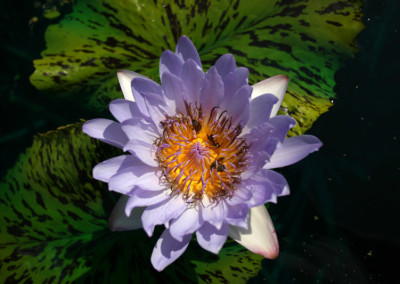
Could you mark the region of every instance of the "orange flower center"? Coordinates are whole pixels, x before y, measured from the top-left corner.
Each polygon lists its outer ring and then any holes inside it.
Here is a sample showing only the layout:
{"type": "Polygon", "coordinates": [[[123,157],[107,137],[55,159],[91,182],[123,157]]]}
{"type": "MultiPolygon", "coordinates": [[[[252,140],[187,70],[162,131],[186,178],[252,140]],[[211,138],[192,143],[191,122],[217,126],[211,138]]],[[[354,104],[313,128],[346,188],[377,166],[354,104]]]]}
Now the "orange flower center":
{"type": "Polygon", "coordinates": [[[219,114],[218,108],[214,108],[206,119],[201,109],[186,104],[187,115],[181,114],[166,117],[161,123],[164,129],[163,134],[156,142],[157,149],[156,156],[166,182],[170,187],[172,191],[177,191],[185,196],[186,200],[193,200],[202,199],[206,195],[213,200],[223,197],[230,197],[235,190],[235,186],[240,182],[240,175],[246,167],[246,161],[247,145],[244,138],[238,138],[242,129],[240,125],[232,126],[231,119],[224,111],[219,114]]]}

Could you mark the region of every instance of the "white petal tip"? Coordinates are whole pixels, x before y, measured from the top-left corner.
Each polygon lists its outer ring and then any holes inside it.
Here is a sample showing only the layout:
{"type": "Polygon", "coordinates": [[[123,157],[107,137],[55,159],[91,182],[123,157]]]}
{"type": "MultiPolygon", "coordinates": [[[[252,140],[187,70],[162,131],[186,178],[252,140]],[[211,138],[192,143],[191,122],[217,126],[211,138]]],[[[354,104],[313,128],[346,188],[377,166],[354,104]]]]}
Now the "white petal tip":
{"type": "Polygon", "coordinates": [[[271,94],[278,98],[278,102],[274,106],[271,112],[271,117],[275,116],[278,111],[281,104],[283,100],[289,81],[289,77],[286,75],[277,75],[264,80],[259,82],[253,85],[253,92],[251,97],[253,99],[263,94],[271,94]]]}
{"type": "Polygon", "coordinates": [[[156,260],[152,258],[151,257],[151,262],[153,266],[153,267],[157,272],[161,272],[169,265],[162,262],[156,262],[156,260]]]}
{"type": "Polygon", "coordinates": [[[261,255],[266,258],[269,259],[275,259],[277,258],[279,254],[279,250],[277,251],[269,251],[263,252],[264,251],[256,252],[254,253],[261,255]]]}
{"type": "Polygon", "coordinates": [[[279,253],[279,245],[275,230],[271,233],[270,239],[271,238],[273,238],[273,241],[271,242],[267,248],[261,248],[259,249],[255,248],[253,252],[263,256],[268,259],[275,259],[278,257],[279,253]]]}
{"type": "Polygon", "coordinates": [[[145,78],[145,77],[135,72],[127,70],[118,70],[117,73],[118,78],[124,97],[127,100],[134,101],[134,99],[131,87],[131,83],[134,78],[145,78]]]}
{"type": "Polygon", "coordinates": [[[279,253],[279,245],[275,229],[272,223],[272,221],[264,205],[259,206],[251,208],[250,211],[249,225],[249,229],[245,230],[241,228],[231,226],[230,229],[229,236],[237,242],[245,247],[251,251],[255,253],[263,256],[269,259],[273,259],[277,257],[279,253]]]}
{"type": "Polygon", "coordinates": [[[282,82],[287,82],[285,83],[289,82],[289,77],[286,75],[277,75],[273,77],[271,77],[276,79],[278,80],[282,80],[282,82]]]}

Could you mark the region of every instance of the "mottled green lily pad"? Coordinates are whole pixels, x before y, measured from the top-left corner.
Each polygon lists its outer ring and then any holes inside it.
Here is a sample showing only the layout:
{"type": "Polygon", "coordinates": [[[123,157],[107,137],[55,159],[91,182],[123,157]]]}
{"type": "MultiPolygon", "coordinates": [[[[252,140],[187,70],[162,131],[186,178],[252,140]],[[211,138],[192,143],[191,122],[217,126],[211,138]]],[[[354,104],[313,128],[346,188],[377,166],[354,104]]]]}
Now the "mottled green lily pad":
{"type": "Polygon", "coordinates": [[[286,74],[292,79],[280,112],[294,116],[298,123],[293,132],[299,134],[308,129],[321,113],[325,113],[332,104],[330,100],[336,96],[333,90],[335,84],[334,74],[356,50],[355,39],[363,27],[360,12],[362,0],[344,1],[327,0],[267,1],[206,1],[123,1],[99,0],[87,1],[81,0],[76,3],[72,12],[57,24],[49,27],[46,33],[47,49],[41,53],[44,58],[33,61],[36,69],[31,78],[31,82],[40,90],[47,92],[50,96],[72,100],[78,100],[92,110],[97,110],[99,114],[105,111],[110,100],[122,97],[115,74],[118,69],[130,69],[158,81],[158,58],[164,49],[174,49],[180,35],[188,35],[197,47],[206,68],[213,64],[219,55],[229,52],[235,55],[238,65],[250,68],[250,82],[254,83],[267,77],[279,74],[286,74]]]}
{"type": "Polygon", "coordinates": [[[115,148],[90,138],[81,132],[81,122],[35,137],[32,146],[22,155],[14,168],[8,172],[0,187],[0,283],[68,283],[72,282],[99,283],[216,283],[220,282],[231,283],[233,278],[243,282],[256,275],[261,268],[262,257],[254,254],[232,241],[226,244],[221,253],[217,256],[203,250],[193,241],[183,256],[161,273],[155,271],[150,262],[151,253],[158,236],[150,238],[141,230],[126,232],[111,232],[108,227],[108,217],[118,196],[108,191],[106,184],[94,180],[91,174],[93,166],[100,161],[119,154],[115,148]]]}

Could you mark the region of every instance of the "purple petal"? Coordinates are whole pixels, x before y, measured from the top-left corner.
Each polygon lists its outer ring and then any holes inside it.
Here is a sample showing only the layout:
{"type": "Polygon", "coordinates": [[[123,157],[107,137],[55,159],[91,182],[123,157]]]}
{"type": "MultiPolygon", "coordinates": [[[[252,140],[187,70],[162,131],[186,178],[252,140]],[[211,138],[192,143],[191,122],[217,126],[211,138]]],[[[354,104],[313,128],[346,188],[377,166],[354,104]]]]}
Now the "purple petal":
{"type": "Polygon", "coordinates": [[[83,124],[82,128],[83,132],[92,137],[117,147],[122,148],[127,143],[128,139],[124,132],[122,130],[120,124],[111,120],[98,118],[100,119],[93,119],[88,121],[83,124]]]}
{"type": "Polygon", "coordinates": [[[218,229],[206,222],[205,222],[201,228],[196,232],[197,241],[201,247],[213,253],[218,254],[221,249],[226,241],[229,230],[229,225],[224,223],[220,229],[218,229]]]}
{"type": "Polygon", "coordinates": [[[127,217],[125,213],[125,207],[130,196],[122,195],[119,199],[117,203],[114,207],[109,218],[109,226],[112,231],[121,231],[134,230],[142,228],[141,216],[142,216],[144,209],[143,207],[139,207],[132,210],[130,217],[127,217]]]}
{"type": "Polygon", "coordinates": [[[145,207],[160,203],[164,201],[165,200],[170,199],[170,195],[164,190],[158,191],[150,191],[144,190],[140,188],[135,188],[134,192],[131,195],[127,203],[125,208],[125,212],[127,216],[130,216],[132,210],[137,207],[145,207]]]}
{"type": "Polygon", "coordinates": [[[155,94],[162,98],[162,89],[160,85],[149,79],[141,78],[134,78],[131,83],[132,90],[133,96],[137,104],[137,106],[141,113],[147,117],[151,116],[146,105],[144,97],[144,94],[155,94]]]}
{"type": "Polygon", "coordinates": [[[133,154],[137,157],[144,163],[148,165],[153,167],[157,167],[158,163],[155,157],[154,151],[153,147],[156,147],[152,144],[150,144],[140,140],[133,139],[128,141],[123,149],[124,151],[128,151],[133,154]]]}
{"type": "Polygon", "coordinates": [[[220,229],[225,218],[228,212],[228,210],[227,206],[224,201],[212,203],[210,203],[210,201],[206,199],[207,200],[203,200],[203,206],[201,210],[201,216],[203,220],[208,222],[210,223],[217,228],[220,229]]]}
{"type": "Polygon", "coordinates": [[[167,105],[167,108],[172,112],[168,115],[174,115],[178,113],[186,113],[186,109],[184,103],[185,95],[187,92],[184,85],[182,79],[166,71],[163,75],[162,80],[163,84],[162,85],[164,91],[164,95],[165,95],[164,99],[167,105]]]}
{"type": "Polygon", "coordinates": [[[123,99],[117,99],[113,101],[112,101],[109,106],[110,111],[116,119],[120,122],[122,122],[129,119],[133,117],[142,117],[142,114],[138,108],[135,102],[123,99]]]}
{"type": "Polygon", "coordinates": [[[208,71],[205,76],[205,78],[202,89],[201,88],[200,104],[203,108],[204,113],[206,117],[210,112],[212,108],[220,105],[220,103],[223,99],[224,89],[224,85],[221,78],[216,69],[214,65],[208,71]]]}
{"type": "Polygon", "coordinates": [[[130,101],[134,101],[134,98],[132,93],[131,82],[134,78],[144,78],[148,79],[146,77],[140,74],[127,70],[119,70],[117,73],[118,79],[125,99],[130,101]]]}
{"type": "Polygon", "coordinates": [[[181,256],[186,249],[189,243],[191,238],[191,233],[183,237],[182,241],[178,241],[171,236],[170,232],[166,229],[161,236],[157,242],[155,246],[151,257],[151,261],[154,268],[158,271],[162,271],[166,267],[173,262],[179,257],[181,256]]]}
{"type": "Polygon", "coordinates": [[[224,79],[226,76],[228,74],[236,69],[236,64],[234,56],[231,54],[224,54],[216,61],[215,65],[217,69],[220,76],[224,79]]]}
{"type": "Polygon", "coordinates": [[[152,236],[154,228],[157,225],[164,224],[168,229],[170,220],[179,217],[187,207],[189,205],[185,201],[180,194],[175,195],[175,196],[160,203],[147,207],[142,216],[143,227],[146,232],[149,236],[152,236]]]}
{"type": "Polygon", "coordinates": [[[184,61],[186,61],[190,59],[193,59],[199,67],[202,67],[199,55],[194,45],[188,37],[184,36],[182,36],[179,40],[176,47],[176,54],[181,57],[184,61]]]}
{"type": "Polygon", "coordinates": [[[161,190],[165,188],[165,186],[161,185],[159,179],[155,173],[155,168],[145,165],[140,166],[136,166],[128,168],[123,169],[118,172],[110,178],[109,183],[109,190],[115,191],[124,194],[128,194],[132,191],[135,186],[139,186],[143,189],[151,191],[156,191],[161,190]]]}
{"type": "Polygon", "coordinates": [[[229,101],[236,92],[239,89],[243,86],[249,85],[248,84],[248,69],[243,67],[239,67],[232,72],[227,75],[223,80],[225,89],[224,92],[224,97],[225,101],[229,101]]]}
{"type": "Polygon", "coordinates": [[[205,76],[203,71],[193,60],[189,59],[185,63],[183,67],[182,78],[186,88],[187,92],[186,98],[188,102],[193,104],[197,102],[199,105],[200,99],[201,89],[203,82],[205,76]]]}
{"type": "Polygon", "coordinates": [[[160,85],[153,81],[147,78],[134,78],[132,81],[132,88],[134,88],[137,92],[142,93],[150,93],[157,94],[161,96],[162,94],[162,89],[160,85]]]}
{"type": "Polygon", "coordinates": [[[250,116],[247,124],[246,127],[249,131],[243,131],[244,134],[248,132],[254,127],[258,126],[267,121],[270,117],[271,111],[273,107],[273,105],[277,103],[278,102],[278,98],[270,94],[266,94],[259,96],[252,100],[251,101],[250,116]]]}
{"type": "Polygon", "coordinates": [[[264,204],[268,202],[272,202],[276,203],[277,197],[289,194],[289,188],[286,179],[280,174],[270,170],[262,169],[250,178],[242,182],[242,185],[246,187],[250,191],[253,193],[252,199],[246,203],[252,206],[250,207],[255,207],[264,204]]]}
{"type": "Polygon", "coordinates": [[[271,132],[270,136],[272,139],[272,137],[277,139],[282,142],[285,138],[286,137],[289,130],[290,129],[294,126],[295,126],[296,122],[292,117],[284,115],[281,115],[273,117],[272,118],[268,120],[268,123],[272,125],[275,129],[271,132]]]}
{"type": "Polygon", "coordinates": [[[235,194],[230,198],[225,201],[230,205],[233,205],[244,204],[251,199],[252,195],[252,193],[245,188],[243,187],[239,187],[235,192],[235,194]]]}
{"type": "Polygon", "coordinates": [[[257,127],[253,128],[250,133],[244,136],[251,142],[250,147],[248,151],[248,161],[249,165],[246,170],[242,173],[241,178],[243,180],[247,179],[257,172],[264,166],[265,162],[269,160],[275,150],[277,146],[280,141],[275,137],[271,134],[276,130],[274,126],[267,122],[265,122],[257,127]]]}
{"type": "Polygon", "coordinates": [[[130,140],[139,140],[145,142],[149,144],[153,144],[160,135],[157,130],[152,123],[150,123],[141,118],[137,117],[135,117],[127,120],[122,123],[122,128],[125,133],[130,140]]]}
{"type": "Polygon", "coordinates": [[[201,218],[199,211],[194,208],[188,208],[176,219],[171,224],[169,229],[171,234],[176,240],[181,241],[184,236],[188,234],[192,234],[194,232],[203,224],[203,220],[201,218]]]}
{"type": "Polygon", "coordinates": [[[243,126],[246,125],[250,115],[250,98],[252,90],[251,86],[244,85],[238,90],[236,92],[228,103],[226,108],[227,112],[231,115],[232,119],[232,124],[235,125],[239,124],[243,126]]]}
{"type": "Polygon", "coordinates": [[[269,162],[265,164],[264,168],[268,169],[282,167],[293,164],[299,161],[304,158],[309,154],[318,150],[322,146],[322,142],[316,137],[311,135],[302,135],[285,139],[283,143],[279,148],[275,150],[269,162]]]}
{"type": "Polygon", "coordinates": [[[182,73],[183,60],[177,55],[171,51],[169,50],[165,50],[162,54],[160,60],[159,69],[160,77],[163,85],[163,82],[164,84],[162,77],[165,72],[169,72],[179,77],[181,77],[182,73]]]}
{"type": "Polygon", "coordinates": [[[279,253],[279,245],[275,230],[271,219],[264,205],[259,206],[250,209],[249,224],[248,229],[245,229],[233,226],[230,226],[229,231],[229,236],[237,242],[242,245],[249,250],[270,259],[273,259],[277,257],[279,253]]]}
{"type": "Polygon", "coordinates": [[[244,229],[248,229],[248,215],[249,209],[247,205],[242,203],[243,204],[232,205],[228,205],[228,213],[225,219],[226,222],[232,225],[238,226],[244,228],[244,229]]]}
{"type": "Polygon", "coordinates": [[[118,172],[119,170],[135,166],[143,165],[143,163],[136,157],[132,155],[122,155],[102,162],[96,165],[93,169],[93,177],[98,180],[105,182],[109,182],[110,178],[118,172]]]}
{"type": "Polygon", "coordinates": [[[153,123],[154,125],[157,129],[160,134],[162,130],[160,122],[166,119],[166,114],[175,114],[173,109],[169,109],[164,100],[164,97],[157,94],[149,93],[143,93],[144,98],[146,107],[150,115],[150,119],[153,123]]]}
{"type": "Polygon", "coordinates": [[[285,95],[287,86],[289,81],[289,77],[285,75],[279,75],[272,77],[257,83],[251,87],[253,87],[252,99],[253,99],[260,95],[265,94],[271,94],[278,98],[278,102],[274,105],[271,111],[271,117],[274,117],[277,113],[285,95]]]}

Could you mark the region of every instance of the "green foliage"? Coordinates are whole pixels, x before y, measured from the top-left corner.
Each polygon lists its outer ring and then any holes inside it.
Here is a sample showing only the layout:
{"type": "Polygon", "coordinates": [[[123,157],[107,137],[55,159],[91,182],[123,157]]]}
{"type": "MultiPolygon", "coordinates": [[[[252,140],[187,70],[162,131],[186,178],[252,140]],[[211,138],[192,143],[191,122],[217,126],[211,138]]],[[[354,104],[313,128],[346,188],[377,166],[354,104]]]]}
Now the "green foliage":
{"type": "Polygon", "coordinates": [[[174,50],[177,41],[181,35],[189,36],[198,49],[206,68],[213,64],[220,55],[228,52],[234,54],[239,66],[244,66],[250,69],[250,82],[253,83],[277,74],[287,74],[291,80],[281,111],[294,117],[298,123],[294,130],[298,135],[308,129],[320,114],[324,113],[332,104],[329,100],[335,97],[333,90],[335,84],[334,74],[355,51],[355,38],[363,27],[360,18],[361,0],[341,1],[300,0],[296,1],[204,1],[85,1],[77,1],[72,13],[68,15],[58,24],[50,26],[46,33],[47,48],[42,54],[43,58],[34,62],[36,70],[31,77],[31,82],[40,90],[46,91],[51,96],[72,100],[78,100],[92,110],[96,109],[100,114],[106,110],[109,100],[122,97],[115,74],[118,69],[129,69],[159,81],[158,74],[159,57],[164,49],[174,50]]]}

